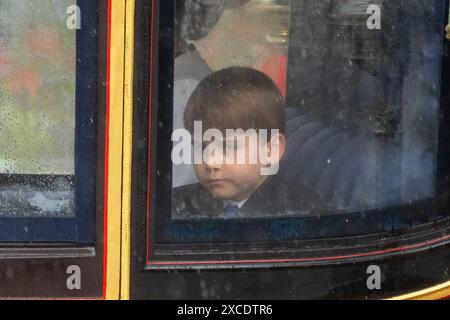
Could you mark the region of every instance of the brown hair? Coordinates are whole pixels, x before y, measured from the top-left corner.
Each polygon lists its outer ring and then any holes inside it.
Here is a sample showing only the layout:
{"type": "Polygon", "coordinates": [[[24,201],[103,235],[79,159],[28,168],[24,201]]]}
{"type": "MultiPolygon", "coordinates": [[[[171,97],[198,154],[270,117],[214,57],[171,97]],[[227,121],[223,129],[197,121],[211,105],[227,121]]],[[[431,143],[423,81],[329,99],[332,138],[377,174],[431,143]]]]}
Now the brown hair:
{"type": "Polygon", "coordinates": [[[192,134],[195,121],[202,121],[203,130],[215,128],[223,132],[227,129],[241,129],[245,130],[252,129],[278,129],[280,133],[285,133],[285,108],[284,99],[278,87],[270,78],[261,72],[253,69],[241,67],[231,67],[213,73],[200,82],[188,101],[184,115],[184,126],[192,134]]]}

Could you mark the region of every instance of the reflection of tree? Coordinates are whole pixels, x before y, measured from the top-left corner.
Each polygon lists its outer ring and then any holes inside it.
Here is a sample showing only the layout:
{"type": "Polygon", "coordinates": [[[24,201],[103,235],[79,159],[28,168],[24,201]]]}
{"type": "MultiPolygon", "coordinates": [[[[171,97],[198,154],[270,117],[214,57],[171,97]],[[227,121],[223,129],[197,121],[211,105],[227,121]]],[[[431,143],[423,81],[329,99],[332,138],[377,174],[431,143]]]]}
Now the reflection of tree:
{"type": "MultiPolygon", "coordinates": [[[[282,12],[270,9],[269,1],[253,0],[240,7],[226,10],[215,28],[202,40],[195,42],[197,48],[208,63],[214,70],[223,68],[232,65],[246,66],[250,67],[257,68],[266,61],[271,59],[274,54],[286,54],[286,49],[285,44],[272,43],[268,41],[268,35],[273,38],[279,36],[281,24],[285,29],[289,24],[289,20],[288,9],[282,12]]],[[[287,0],[281,2],[275,1],[274,3],[270,2],[273,6],[285,5],[287,0]]]]}

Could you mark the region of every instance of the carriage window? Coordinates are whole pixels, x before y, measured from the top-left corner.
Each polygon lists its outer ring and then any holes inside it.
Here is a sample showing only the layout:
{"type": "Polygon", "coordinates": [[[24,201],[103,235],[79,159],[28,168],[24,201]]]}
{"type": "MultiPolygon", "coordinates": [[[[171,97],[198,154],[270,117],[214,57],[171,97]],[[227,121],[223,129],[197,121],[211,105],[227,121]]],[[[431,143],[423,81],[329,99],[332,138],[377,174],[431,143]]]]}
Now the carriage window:
{"type": "Polygon", "coordinates": [[[96,6],[94,2],[66,0],[57,1],[43,0],[28,0],[20,1],[0,0],[0,108],[0,241],[85,241],[92,238],[93,204],[93,187],[95,143],[95,120],[96,36],[96,6]],[[82,21],[82,29],[78,24],[82,21]]]}
{"type": "Polygon", "coordinates": [[[445,83],[441,82],[446,14],[443,1],[415,1],[414,7],[401,1],[367,0],[323,1],[256,0],[240,1],[180,1],[159,2],[158,47],[158,112],[151,127],[158,132],[157,145],[150,152],[157,169],[153,182],[156,186],[155,214],[149,216],[149,233],[158,253],[158,246],[181,243],[238,243],[312,239],[374,234],[404,230],[436,221],[445,216],[447,184],[446,147],[446,103],[441,98],[445,83]]]}

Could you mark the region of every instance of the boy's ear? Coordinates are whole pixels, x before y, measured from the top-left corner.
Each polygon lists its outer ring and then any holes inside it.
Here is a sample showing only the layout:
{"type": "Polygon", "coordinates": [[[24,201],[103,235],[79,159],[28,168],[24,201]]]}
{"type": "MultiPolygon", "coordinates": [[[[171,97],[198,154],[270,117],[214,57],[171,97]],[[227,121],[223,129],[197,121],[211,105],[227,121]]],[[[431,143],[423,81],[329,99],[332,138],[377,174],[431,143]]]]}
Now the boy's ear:
{"type": "Polygon", "coordinates": [[[280,133],[277,134],[271,137],[271,141],[268,145],[269,158],[272,165],[281,161],[285,153],[286,145],[286,139],[284,134],[280,133]]]}

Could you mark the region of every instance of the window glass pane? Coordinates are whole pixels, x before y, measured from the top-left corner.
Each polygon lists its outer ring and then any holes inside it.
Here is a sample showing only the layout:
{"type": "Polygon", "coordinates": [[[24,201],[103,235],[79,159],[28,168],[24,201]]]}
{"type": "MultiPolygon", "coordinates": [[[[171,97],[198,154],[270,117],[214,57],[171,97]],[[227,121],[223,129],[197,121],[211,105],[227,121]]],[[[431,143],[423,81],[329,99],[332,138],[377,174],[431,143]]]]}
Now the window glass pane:
{"type": "Polygon", "coordinates": [[[174,56],[174,61],[159,59],[158,116],[158,148],[156,204],[158,208],[155,229],[149,233],[162,243],[290,240],[334,237],[389,232],[427,223],[445,216],[442,200],[446,193],[444,159],[439,154],[444,145],[439,135],[448,129],[441,120],[445,115],[445,106],[441,106],[443,34],[445,27],[445,3],[439,0],[423,1],[350,0],[340,1],[298,1],[276,0],[220,1],[178,0],[175,8],[161,1],[159,57],[174,56]],[[252,167],[228,170],[237,163],[225,163],[227,154],[240,149],[236,144],[237,134],[229,139],[226,130],[270,129],[279,128],[282,134],[268,135],[263,154],[270,155],[269,163],[256,162],[261,168],[278,164],[275,173],[256,181],[250,179],[252,167]],[[279,152],[275,157],[268,145],[274,135],[279,152]],[[200,135],[195,137],[195,122],[201,122],[200,135]],[[219,129],[208,137],[204,136],[206,129],[219,129]],[[198,151],[201,163],[194,163],[198,151]],[[187,137],[189,141],[188,148],[182,146],[187,137]],[[169,151],[167,145],[171,137],[173,142],[169,151]],[[176,18],[168,22],[169,12],[176,18]],[[169,157],[174,165],[168,169],[169,157]],[[167,197],[172,188],[172,198],[167,197]]]}
{"type": "Polygon", "coordinates": [[[92,0],[0,0],[0,219],[0,242],[54,241],[91,243],[93,238],[95,195],[96,139],[97,85],[98,11],[97,2],[92,0]]]}
{"type": "Polygon", "coordinates": [[[67,16],[66,11],[69,6],[76,4],[74,0],[44,1],[23,0],[19,1],[1,0],[0,5],[1,32],[0,37],[0,75],[2,79],[0,87],[0,172],[3,176],[0,188],[1,195],[0,216],[59,216],[66,217],[74,215],[73,189],[75,132],[76,42],[76,30],[69,29],[66,24],[67,16]]]}
{"type": "Polygon", "coordinates": [[[74,175],[75,82],[76,31],[66,27],[67,16],[66,11],[70,5],[76,4],[75,0],[42,1],[22,0],[18,1],[0,0],[0,22],[1,26],[0,43],[0,75],[1,79],[0,92],[1,109],[0,114],[0,173],[19,174],[55,174],[74,175]]]}

